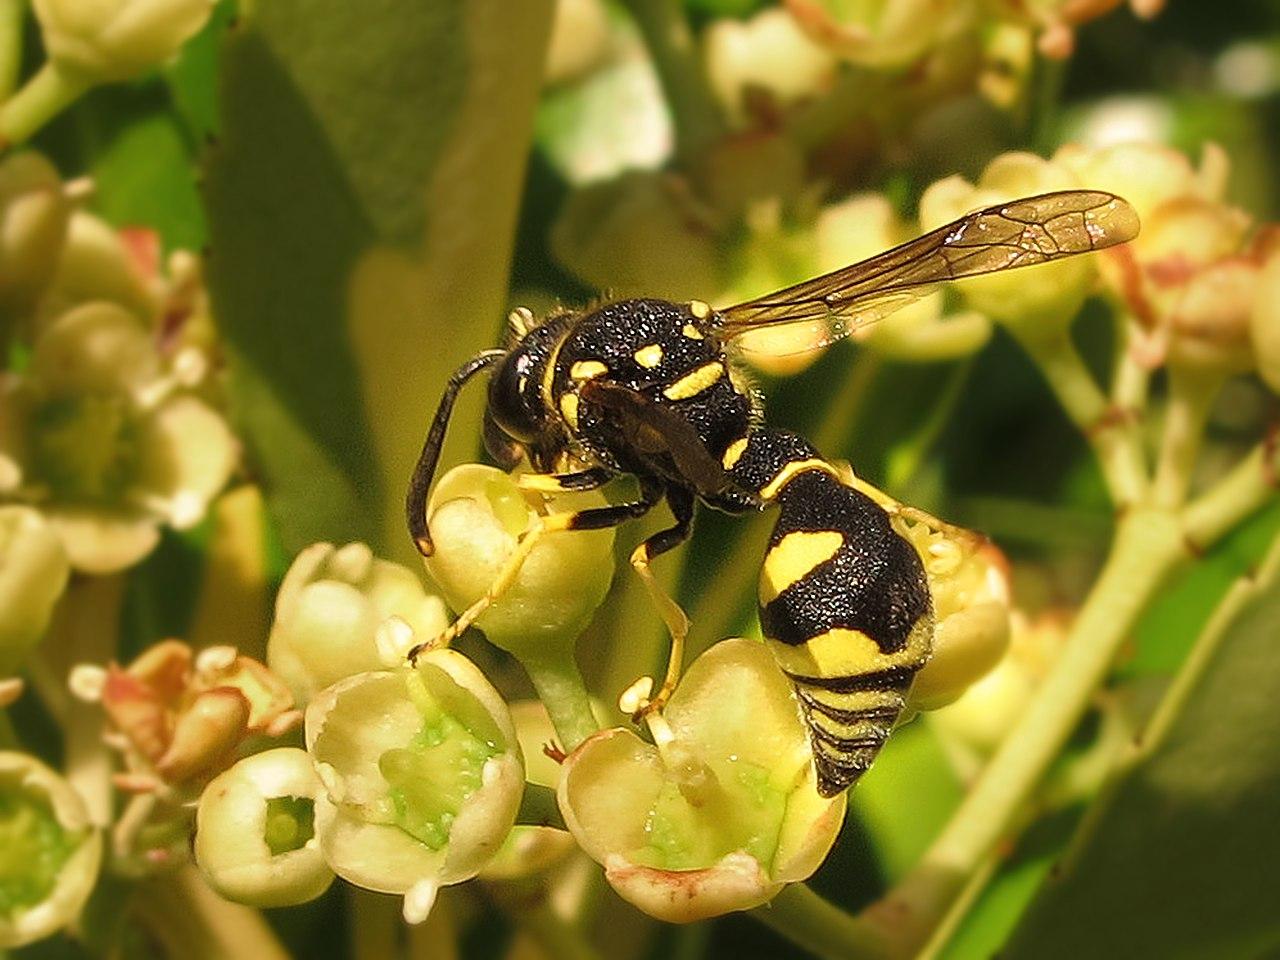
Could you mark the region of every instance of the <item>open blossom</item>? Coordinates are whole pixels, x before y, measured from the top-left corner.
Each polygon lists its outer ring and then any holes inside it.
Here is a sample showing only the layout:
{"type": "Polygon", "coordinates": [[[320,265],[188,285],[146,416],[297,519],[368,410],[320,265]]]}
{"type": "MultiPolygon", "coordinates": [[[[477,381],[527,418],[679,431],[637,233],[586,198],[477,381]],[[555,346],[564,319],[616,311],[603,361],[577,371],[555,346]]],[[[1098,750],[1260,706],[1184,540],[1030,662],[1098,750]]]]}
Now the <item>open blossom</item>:
{"type": "Polygon", "coordinates": [[[44,329],[35,342],[30,362],[23,372],[0,375],[0,497],[25,501],[39,508],[59,532],[75,569],[97,573],[117,571],[138,562],[157,544],[162,523],[184,530],[201,521],[212,498],[224,487],[239,456],[238,445],[220,414],[182,389],[180,373],[168,369],[147,329],[121,307],[100,301],[72,309],[44,329]]]}
{"type": "Polygon", "coordinates": [[[212,887],[230,900],[262,907],[282,906],[305,902],[323,894],[335,877],[322,856],[314,826],[314,807],[321,785],[309,755],[303,750],[288,747],[268,750],[243,759],[214,779],[204,790],[199,801],[194,849],[199,867],[212,887]]]}
{"type": "Polygon", "coordinates": [[[762,643],[739,639],[719,642],[691,665],[662,714],[648,718],[655,741],[651,745],[624,728],[605,730],[586,740],[566,759],[557,793],[566,824],[581,847],[604,867],[608,881],[622,897],[656,918],[682,923],[756,906],[769,900],[786,884],[806,879],[823,861],[842,824],[846,798],[823,799],[817,794],[808,737],[789,684],[762,643]]]}
{"type": "Polygon", "coordinates": [[[45,47],[53,61],[62,69],[85,77],[93,82],[110,82],[130,79],[174,56],[185,42],[203,27],[213,10],[215,0],[38,0],[34,0],[33,7],[40,24],[45,47]]]}
{"type": "Polygon", "coordinates": [[[834,80],[837,63],[834,55],[805,33],[797,18],[782,9],[768,8],[745,21],[722,18],[709,25],[704,38],[706,69],[712,89],[732,114],[742,116],[751,95],[763,93],[782,106],[818,95],[834,80]]]}
{"type": "Polygon", "coordinates": [[[324,858],[339,876],[367,889],[405,895],[404,914],[412,923],[424,920],[440,887],[470,879],[497,853],[515,821],[524,783],[521,753],[508,710],[501,697],[475,665],[455,651],[440,648],[421,655],[415,667],[364,673],[343,679],[314,697],[306,711],[306,743],[323,785],[315,805],[315,828],[324,858]]]}
{"type": "Polygon", "coordinates": [[[102,855],[102,838],[90,821],[84,801],[62,777],[31,756],[16,752],[0,752],[0,949],[10,950],[40,940],[77,921],[98,879],[102,855]]]}
{"type": "Polygon", "coordinates": [[[130,791],[197,790],[234,760],[235,749],[252,734],[278,735],[296,725],[301,718],[285,685],[260,663],[227,647],[210,648],[198,654],[181,641],[169,640],[151,646],[125,668],[110,663],[101,673],[93,666],[80,667],[73,675],[74,687],[88,695],[96,694],[116,736],[113,741],[122,751],[127,770],[116,777],[119,786],[130,791]]]}
{"type": "MultiPolygon", "coordinates": [[[[1121,6],[1124,0],[983,0],[987,7],[997,14],[1021,21],[1030,21],[1039,31],[1038,46],[1044,55],[1058,59],[1069,57],[1074,51],[1076,27],[1102,16],[1121,6]]],[[[1137,17],[1153,18],[1163,7],[1166,0],[1129,0],[1128,5],[1137,17]]]]}

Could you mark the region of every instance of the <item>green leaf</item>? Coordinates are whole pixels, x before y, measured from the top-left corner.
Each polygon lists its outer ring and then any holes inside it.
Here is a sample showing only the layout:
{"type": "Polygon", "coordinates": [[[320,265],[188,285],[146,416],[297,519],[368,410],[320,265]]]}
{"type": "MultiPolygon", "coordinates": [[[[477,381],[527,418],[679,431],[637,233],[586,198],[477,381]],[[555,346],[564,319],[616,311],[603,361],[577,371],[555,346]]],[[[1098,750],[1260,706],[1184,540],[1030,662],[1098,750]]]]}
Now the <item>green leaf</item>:
{"type": "Polygon", "coordinates": [[[1092,808],[1059,871],[1046,883],[1003,954],[1010,958],[1151,957],[1204,959],[1260,956],[1280,945],[1280,919],[1275,892],[1280,889],[1280,833],[1275,830],[1276,797],[1280,795],[1280,712],[1274,705],[1280,674],[1275,628],[1280,621],[1280,540],[1275,540],[1259,574],[1236,585],[1220,605],[1142,737],[1135,761],[1092,808]]]}
{"type": "MultiPolygon", "coordinates": [[[[234,409],[249,441],[288,552],[319,539],[360,539],[406,560],[412,549],[403,530],[403,492],[428,420],[449,372],[470,354],[494,341],[505,301],[507,269],[551,9],[550,0],[513,4],[500,0],[369,0],[274,0],[254,6],[223,40],[219,96],[221,139],[209,155],[206,192],[212,242],[209,276],[216,316],[230,348],[234,409]]],[[[477,410],[474,397],[460,409],[455,438],[475,446],[477,410]]]]}

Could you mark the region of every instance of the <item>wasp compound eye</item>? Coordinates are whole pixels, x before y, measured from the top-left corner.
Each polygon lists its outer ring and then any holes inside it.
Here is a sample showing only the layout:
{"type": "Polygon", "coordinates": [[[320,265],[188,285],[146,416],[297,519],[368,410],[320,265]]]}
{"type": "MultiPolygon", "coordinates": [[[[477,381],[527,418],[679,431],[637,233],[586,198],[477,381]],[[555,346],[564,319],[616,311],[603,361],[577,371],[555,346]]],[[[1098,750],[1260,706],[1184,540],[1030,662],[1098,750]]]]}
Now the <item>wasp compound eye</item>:
{"type": "Polygon", "coordinates": [[[534,364],[534,359],[528,352],[518,351],[509,356],[497,369],[490,380],[488,397],[489,411],[494,422],[511,437],[522,442],[531,442],[538,434],[538,419],[526,401],[527,391],[537,391],[537,384],[531,382],[534,364]]]}

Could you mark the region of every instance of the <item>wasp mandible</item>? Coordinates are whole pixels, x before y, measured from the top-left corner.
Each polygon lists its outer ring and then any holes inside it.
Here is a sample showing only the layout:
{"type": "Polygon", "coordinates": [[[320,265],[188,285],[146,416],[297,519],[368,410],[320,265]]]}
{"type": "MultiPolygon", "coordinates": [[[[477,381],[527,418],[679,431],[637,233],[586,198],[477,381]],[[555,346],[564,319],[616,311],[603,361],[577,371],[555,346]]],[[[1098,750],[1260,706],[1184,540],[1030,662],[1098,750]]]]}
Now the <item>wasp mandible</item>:
{"type": "Polygon", "coordinates": [[[675,522],[642,542],[630,556],[671,633],[671,648],[665,681],[648,706],[657,707],[672,693],[681,669],[688,619],[650,574],[651,561],[689,538],[696,502],[733,514],[779,508],[759,580],[759,614],[762,633],[794,689],[809,731],[818,791],[829,798],[848,788],[870,766],[902,710],[913,678],[930,656],[933,628],[931,601],[920,556],[892,525],[891,514],[903,509],[877,490],[843,475],[801,436],[765,425],[759,401],[740,376],[735,341],[749,331],[800,323],[820,325],[822,345],[840,339],[933,290],[942,282],[1047,262],[1120,244],[1137,236],[1138,217],[1123,199],[1098,191],[1062,191],[985,208],[863,262],[725,309],[653,299],[629,299],[538,320],[524,308],[512,312],[508,345],[473,356],[450,377],[411,480],[406,502],[409,530],[424,557],[433,551],[424,508],[455,399],[466,381],[491,367],[484,435],[488,452],[507,470],[526,459],[535,472],[518,478],[524,489],[547,492],[592,490],[625,473],[635,477],[639,495],[627,502],[546,516],[524,535],[489,591],[431,643],[447,643],[468,627],[509,585],[538,538],[549,531],[609,528],[643,515],[665,498],[675,522]]]}

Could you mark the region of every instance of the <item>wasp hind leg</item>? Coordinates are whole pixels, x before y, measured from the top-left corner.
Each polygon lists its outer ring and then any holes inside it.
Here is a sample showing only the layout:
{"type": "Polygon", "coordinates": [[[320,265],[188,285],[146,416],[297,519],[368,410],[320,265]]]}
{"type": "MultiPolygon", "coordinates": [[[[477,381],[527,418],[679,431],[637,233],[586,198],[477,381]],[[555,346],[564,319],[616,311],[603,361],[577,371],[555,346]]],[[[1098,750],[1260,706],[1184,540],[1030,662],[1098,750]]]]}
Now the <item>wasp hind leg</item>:
{"type": "Polygon", "coordinates": [[[971,549],[979,548],[988,542],[987,537],[979,532],[950,523],[920,509],[900,502],[879,488],[853,474],[851,470],[842,471],[842,479],[849,486],[867,496],[892,517],[898,517],[911,522],[920,524],[955,541],[966,545],[971,549]]]}
{"type": "Polygon", "coordinates": [[[685,542],[690,537],[694,507],[693,493],[684,487],[671,487],[666,494],[675,522],[672,526],[656,533],[637,546],[631,555],[630,562],[642,581],[668,629],[671,639],[667,668],[664,680],[656,695],[646,700],[636,712],[634,718],[637,722],[645,715],[661,708],[674,691],[682,669],[685,643],[690,624],[688,617],[680,606],[657,581],[650,568],[652,560],[685,542]]]}
{"type": "Polygon", "coordinates": [[[644,515],[661,499],[663,488],[659,483],[642,484],[639,499],[606,507],[591,508],[579,511],[562,512],[536,517],[531,527],[524,532],[485,593],[460,614],[448,628],[430,640],[412,647],[407,656],[411,664],[427,649],[446,647],[472,625],[495,602],[508,590],[515,581],[525,561],[541,538],[550,533],[569,530],[607,529],[644,515]]]}

